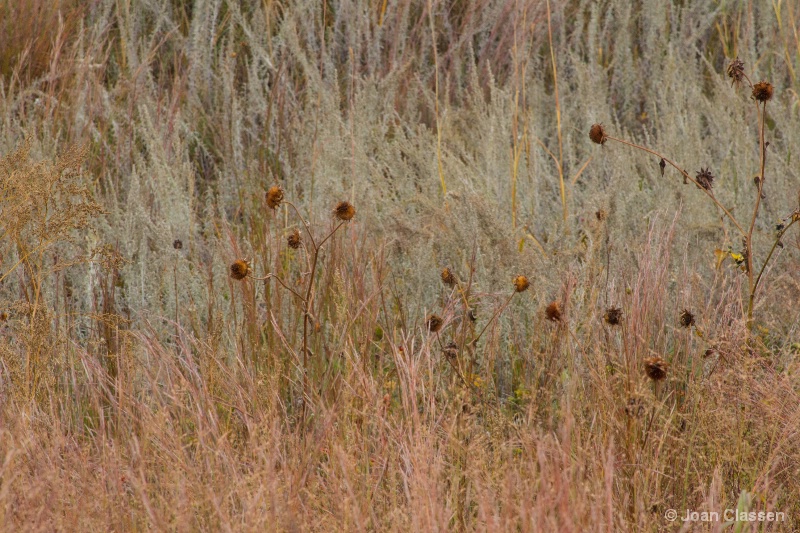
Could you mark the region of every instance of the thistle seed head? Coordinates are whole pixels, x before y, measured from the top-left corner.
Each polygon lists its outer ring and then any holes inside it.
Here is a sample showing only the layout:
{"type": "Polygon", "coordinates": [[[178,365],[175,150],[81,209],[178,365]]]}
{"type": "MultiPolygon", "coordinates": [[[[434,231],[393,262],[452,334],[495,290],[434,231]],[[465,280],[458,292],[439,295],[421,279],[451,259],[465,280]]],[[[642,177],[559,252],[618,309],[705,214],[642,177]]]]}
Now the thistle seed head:
{"type": "Polygon", "coordinates": [[[695,317],[688,309],[684,309],[681,313],[679,317],[679,322],[682,327],[688,328],[695,324],[695,317]]]}
{"type": "Polygon", "coordinates": [[[660,357],[655,356],[644,360],[644,367],[646,375],[653,381],[661,381],[666,377],[669,364],[660,357]]]}
{"type": "Polygon", "coordinates": [[[767,102],[772,98],[774,90],[773,86],[769,83],[765,81],[760,81],[753,86],[752,97],[759,102],[767,102]]]}
{"type": "Polygon", "coordinates": [[[356,215],[356,211],[353,205],[346,201],[342,201],[335,207],[334,212],[334,216],[338,219],[342,221],[349,221],[356,215]]]}
{"type": "Polygon", "coordinates": [[[238,280],[242,280],[247,277],[250,273],[250,266],[247,260],[239,259],[231,263],[230,270],[230,275],[232,279],[238,280]]]}
{"type": "Polygon", "coordinates": [[[589,136],[592,141],[597,144],[603,145],[607,140],[607,135],[605,130],[602,124],[593,124],[590,129],[589,136]]]}
{"type": "Polygon", "coordinates": [[[268,207],[274,210],[278,208],[281,204],[284,198],[284,190],[279,186],[275,185],[270,187],[266,194],[266,200],[268,207]]]}

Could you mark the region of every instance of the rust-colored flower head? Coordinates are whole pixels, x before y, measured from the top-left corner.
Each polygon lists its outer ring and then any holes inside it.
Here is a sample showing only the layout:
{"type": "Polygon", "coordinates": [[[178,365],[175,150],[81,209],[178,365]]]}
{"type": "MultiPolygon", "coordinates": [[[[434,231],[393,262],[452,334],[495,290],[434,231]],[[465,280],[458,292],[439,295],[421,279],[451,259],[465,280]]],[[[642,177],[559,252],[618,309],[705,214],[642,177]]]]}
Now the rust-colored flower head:
{"type": "Polygon", "coordinates": [[[426,326],[429,332],[435,333],[441,330],[443,323],[442,318],[435,314],[432,314],[427,317],[426,322],[426,326]]]}
{"type": "Polygon", "coordinates": [[[688,328],[695,324],[695,317],[688,309],[684,309],[681,313],[679,317],[679,322],[682,327],[688,328]]]}
{"type": "Polygon", "coordinates": [[[336,218],[342,221],[348,221],[352,219],[355,215],[356,211],[353,205],[346,201],[342,201],[336,206],[334,210],[334,214],[336,218]]]}
{"type": "Polygon", "coordinates": [[[602,124],[593,124],[590,129],[589,136],[594,143],[602,145],[607,141],[607,135],[605,130],[602,124]]]}
{"type": "Polygon", "coordinates": [[[296,229],[288,236],[287,241],[288,246],[293,249],[297,249],[301,246],[302,242],[302,238],[300,233],[298,229],[296,229]]]}
{"type": "Polygon", "coordinates": [[[709,191],[712,187],[714,177],[708,168],[701,168],[701,170],[696,173],[695,181],[697,182],[698,186],[709,191]]]}
{"type": "Polygon", "coordinates": [[[444,284],[451,288],[455,286],[457,281],[455,276],[449,268],[446,267],[441,270],[441,279],[444,284]]]}
{"type": "Polygon", "coordinates": [[[547,319],[554,322],[558,322],[561,321],[562,317],[560,306],[557,301],[553,301],[546,306],[545,314],[547,319]]]}
{"type": "Polygon", "coordinates": [[[270,187],[266,194],[266,201],[269,208],[273,209],[277,209],[281,204],[284,198],[284,190],[279,186],[275,185],[270,187]]]}
{"type": "Polygon", "coordinates": [[[615,326],[621,324],[623,314],[621,308],[615,307],[611,307],[606,310],[604,317],[605,322],[612,326],[615,326]]]}
{"type": "Polygon", "coordinates": [[[248,276],[251,271],[250,266],[247,260],[240,259],[233,262],[230,267],[230,275],[233,279],[238,280],[242,280],[248,276]]]}
{"type": "Polygon", "coordinates": [[[523,275],[518,275],[520,276],[515,277],[513,281],[514,286],[516,292],[523,292],[527,290],[530,285],[529,281],[527,277],[523,275]]]}
{"type": "Polygon", "coordinates": [[[661,381],[666,377],[669,364],[660,357],[655,356],[644,360],[644,367],[646,375],[651,379],[655,381],[661,381]]]}
{"type": "Polygon", "coordinates": [[[727,70],[727,74],[732,80],[732,85],[737,85],[741,83],[744,77],[744,63],[737,57],[728,64],[727,70]]]}
{"type": "Polygon", "coordinates": [[[180,239],[176,239],[173,243],[173,248],[176,250],[181,250],[183,246],[183,244],[181,240],[180,239]]]}
{"type": "Polygon", "coordinates": [[[753,86],[752,97],[759,102],[767,102],[772,98],[774,90],[773,86],[769,83],[765,81],[760,81],[753,86]]]}
{"type": "Polygon", "coordinates": [[[8,319],[8,313],[4,311],[2,312],[0,312],[0,322],[6,322],[8,319]]]}

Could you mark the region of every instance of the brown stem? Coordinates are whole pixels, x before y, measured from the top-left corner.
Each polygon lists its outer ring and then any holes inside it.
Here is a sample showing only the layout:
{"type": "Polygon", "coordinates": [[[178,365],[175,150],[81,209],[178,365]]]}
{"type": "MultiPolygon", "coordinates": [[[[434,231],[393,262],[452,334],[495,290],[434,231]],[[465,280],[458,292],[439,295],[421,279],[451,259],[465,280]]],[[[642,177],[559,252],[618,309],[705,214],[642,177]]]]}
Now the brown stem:
{"type": "Polygon", "coordinates": [[[499,308],[472,342],[473,345],[477,345],[477,343],[485,331],[488,327],[502,312],[506,308],[517,293],[515,290],[511,295],[504,305],[499,308]]]}
{"type": "Polygon", "coordinates": [[[698,184],[698,182],[674,162],[655,151],[634,143],[610,136],[606,136],[607,140],[612,140],[649,153],[662,159],[681,173],[684,178],[692,182],[706,194],[728,217],[744,237],[746,233],[734,216],[722,205],[710,191],[698,184]]]}
{"type": "Polygon", "coordinates": [[[754,297],[766,268],[783,236],[794,223],[800,219],[793,217],[790,223],[780,231],[767,256],[758,274],[755,279],[753,289],[750,295],[750,300],[749,304],[752,308],[754,300],[754,297]]]}
{"type": "Polygon", "coordinates": [[[759,135],[760,157],[760,172],[758,182],[758,188],[752,217],[748,233],[747,233],[745,245],[747,256],[747,263],[749,294],[747,316],[747,326],[748,332],[752,327],[754,301],[756,286],[753,270],[752,237],[759,209],[765,177],[764,174],[765,170],[766,150],[764,135],[764,129],[766,117],[766,101],[763,106],[759,111],[759,135]]]}

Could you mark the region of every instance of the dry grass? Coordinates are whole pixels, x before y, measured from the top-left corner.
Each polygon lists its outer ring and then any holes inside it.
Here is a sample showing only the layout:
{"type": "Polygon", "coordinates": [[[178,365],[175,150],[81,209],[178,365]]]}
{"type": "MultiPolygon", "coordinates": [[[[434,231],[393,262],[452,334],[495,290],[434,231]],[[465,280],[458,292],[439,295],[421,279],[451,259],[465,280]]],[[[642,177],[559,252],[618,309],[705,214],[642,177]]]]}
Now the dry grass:
{"type": "MultiPolygon", "coordinates": [[[[667,509],[782,511],[785,523],[735,525],[735,531],[790,531],[800,529],[800,283],[796,224],[774,249],[776,224],[798,208],[800,9],[791,2],[649,2],[556,0],[374,1],[19,2],[0,0],[0,401],[0,522],[6,530],[305,530],[678,531],[683,524],[663,519],[667,509]],[[621,138],[673,155],[689,171],[712,167],[714,200],[748,225],[753,273],[772,255],[759,285],[741,269],[741,238],[700,189],[660,170],[657,160],[611,142],[597,147],[586,134],[594,122],[621,138]],[[767,180],[752,231],[749,225],[760,166],[759,116],[746,91],[730,87],[725,67],[738,54],[755,80],[770,80],[776,91],[764,114],[767,180]],[[231,263],[247,260],[240,279],[231,278],[231,263]],[[751,287],[757,286],[751,325],[747,313],[751,287]]],[[[684,530],[722,531],[723,523],[687,525],[684,530]]]]}

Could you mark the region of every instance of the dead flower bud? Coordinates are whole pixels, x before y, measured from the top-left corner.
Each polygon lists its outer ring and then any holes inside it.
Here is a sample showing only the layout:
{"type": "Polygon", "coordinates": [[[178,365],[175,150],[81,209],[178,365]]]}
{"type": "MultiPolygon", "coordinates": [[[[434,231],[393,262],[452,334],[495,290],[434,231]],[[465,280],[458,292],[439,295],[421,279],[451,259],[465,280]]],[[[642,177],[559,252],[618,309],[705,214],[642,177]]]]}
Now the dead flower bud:
{"type": "Polygon", "coordinates": [[[709,190],[712,188],[712,184],[714,179],[713,175],[708,168],[702,169],[698,173],[697,171],[695,180],[698,186],[704,189],[709,190]]]}
{"type": "Polygon", "coordinates": [[[298,229],[296,229],[288,236],[287,241],[288,246],[293,249],[297,249],[301,246],[302,242],[302,238],[300,233],[298,229]]]}
{"type": "Polygon", "coordinates": [[[523,292],[527,290],[530,285],[529,281],[527,277],[523,275],[518,275],[520,276],[515,277],[513,281],[514,286],[516,292],[523,292]]]}
{"type": "Polygon", "coordinates": [[[603,209],[601,208],[596,211],[595,215],[597,220],[601,222],[605,220],[607,217],[607,212],[603,209]]]}
{"type": "Polygon", "coordinates": [[[8,313],[4,311],[2,312],[0,312],[0,322],[6,322],[8,319],[8,313]]]}
{"type": "Polygon", "coordinates": [[[666,165],[666,161],[662,158],[661,157],[659,164],[661,175],[662,179],[664,176],[664,174],[666,165]]]}
{"type": "Polygon", "coordinates": [[[346,201],[343,201],[338,204],[334,210],[334,214],[336,218],[342,221],[349,221],[356,215],[356,211],[353,205],[346,201]]]}
{"type": "Polygon", "coordinates": [[[456,360],[458,353],[458,347],[456,343],[451,341],[443,348],[442,352],[445,357],[449,360],[456,360]]]}
{"type": "Polygon", "coordinates": [[[441,279],[444,284],[451,288],[455,286],[457,281],[455,276],[449,268],[445,267],[441,272],[441,279]]]}
{"type": "Polygon", "coordinates": [[[558,322],[561,321],[562,316],[559,303],[553,300],[546,308],[545,313],[547,319],[554,322],[558,322]]]}
{"type": "Polygon", "coordinates": [[[441,330],[443,323],[442,318],[435,314],[432,314],[427,317],[426,322],[426,326],[429,332],[435,333],[441,330]]]}
{"type": "Polygon", "coordinates": [[[593,124],[590,129],[589,136],[592,141],[597,144],[603,145],[607,140],[607,135],[605,130],[602,124],[593,124]]]}
{"type": "Polygon", "coordinates": [[[612,326],[620,325],[622,318],[623,314],[621,308],[615,307],[611,307],[606,310],[604,317],[605,322],[612,326]]]}
{"type": "Polygon", "coordinates": [[[737,57],[728,64],[727,70],[727,74],[732,80],[732,86],[740,84],[744,78],[744,63],[737,57]]]}
{"type": "Polygon", "coordinates": [[[250,266],[247,260],[240,259],[233,262],[230,267],[230,275],[233,279],[238,280],[242,280],[247,277],[250,273],[250,266]]]}
{"type": "Polygon", "coordinates": [[[655,381],[661,381],[666,377],[669,364],[661,358],[656,356],[657,357],[646,358],[644,361],[644,367],[646,375],[651,379],[655,381]]]}
{"type": "Polygon", "coordinates": [[[275,186],[270,187],[266,194],[266,201],[269,208],[273,209],[277,209],[281,204],[284,198],[284,193],[283,189],[279,186],[275,185],[275,186]]]}
{"type": "Polygon", "coordinates": [[[679,317],[679,322],[682,327],[688,328],[695,324],[695,317],[688,309],[684,309],[681,313],[679,317]]]}
{"type": "Polygon", "coordinates": [[[176,239],[173,243],[173,248],[176,250],[181,250],[183,246],[183,244],[181,240],[180,239],[176,239]]]}
{"type": "Polygon", "coordinates": [[[752,97],[759,102],[767,102],[772,98],[774,90],[773,86],[769,83],[765,81],[760,81],[753,86],[752,97]]]}

